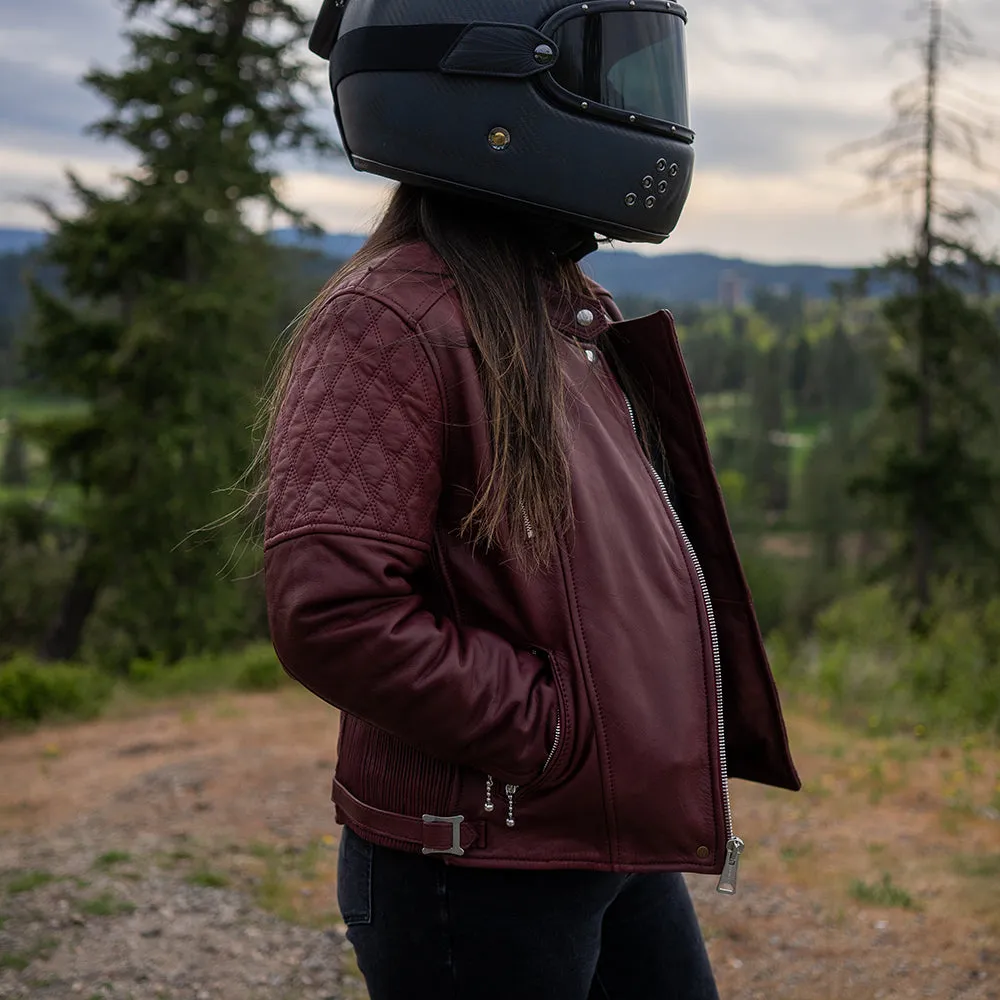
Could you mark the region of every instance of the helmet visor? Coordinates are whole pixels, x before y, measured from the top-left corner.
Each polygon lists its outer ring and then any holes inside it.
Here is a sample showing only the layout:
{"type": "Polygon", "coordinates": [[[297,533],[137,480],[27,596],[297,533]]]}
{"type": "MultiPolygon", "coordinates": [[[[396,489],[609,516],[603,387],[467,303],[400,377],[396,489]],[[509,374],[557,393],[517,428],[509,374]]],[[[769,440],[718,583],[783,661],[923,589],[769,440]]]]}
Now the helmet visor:
{"type": "Polygon", "coordinates": [[[584,14],[563,22],[551,32],[560,56],[551,72],[555,82],[575,97],[610,108],[639,115],[665,123],[689,127],[686,58],[683,18],[674,13],[637,10],[619,10],[584,14]]]}

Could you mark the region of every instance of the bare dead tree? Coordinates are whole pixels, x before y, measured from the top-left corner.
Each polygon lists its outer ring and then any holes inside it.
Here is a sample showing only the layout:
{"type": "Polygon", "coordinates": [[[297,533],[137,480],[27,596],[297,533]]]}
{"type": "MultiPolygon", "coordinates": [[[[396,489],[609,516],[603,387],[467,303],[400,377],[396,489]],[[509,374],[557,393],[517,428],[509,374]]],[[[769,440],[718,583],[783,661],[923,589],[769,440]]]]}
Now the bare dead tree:
{"type": "Polygon", "coordinates": [[[912,419],[910,452],[904,461],[897,449],[891,476],[884,476],[872,492],[894,493],[897,506],[903,508],[913,596],[921,619],[930,607],[936,545],[942,536],[940,513],[933,508],[934,488],[944,470],[937,427],[938,385],[953,374],[954,325],[950,323],[939,293],[943,282],[968,280],[971,272],[993,262],[977,248],[975,225],[992,206],[999,206],[1000,173],[993,164],[1000,135],[1000,121],[992,111],[998,101],[959,82],[956,70],[971,63],[994,58],[944,0],[920,0],[912,13],[925,25],[920,36],[901,45],[918,53],[921,73],[896,89],[891,95],[892,121],[880,134],[840,149],[835,157],[861,157],[869,188],[859,204],[875,204],[901,198],[904,212],[914,225],[914,244],[908,253],[891,259],[885,269],[908,278],[905,306],[894,314],[897,323],[907,322],[908,369],[887,371],[890,388],[896,390],[896,409],[912,419]]]}

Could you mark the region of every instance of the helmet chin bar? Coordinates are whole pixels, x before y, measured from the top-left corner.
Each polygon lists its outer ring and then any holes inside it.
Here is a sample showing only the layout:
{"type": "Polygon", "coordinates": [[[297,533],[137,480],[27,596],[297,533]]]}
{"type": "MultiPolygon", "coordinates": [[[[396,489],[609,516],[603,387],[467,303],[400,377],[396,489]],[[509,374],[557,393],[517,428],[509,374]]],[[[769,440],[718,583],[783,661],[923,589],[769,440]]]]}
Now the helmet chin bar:
{"type": "Polygon", "coordinates": [[[670,235],[631,229],[625,230],[616,223],[609,221],[603,222],[558,209],[543,208],[531,202],[467,185],[460,185],[453,182],[398,168],[361,157],[352,156],[351,161],[355,169],[400,182],[450,193],[457,193],[477,200],[492,202],[518,212],[577,228],[580,233],[596,237],[593,249],[597,249],[597,239],[622,242],[637,242],[655,244],[663,243],[670,235]]]}

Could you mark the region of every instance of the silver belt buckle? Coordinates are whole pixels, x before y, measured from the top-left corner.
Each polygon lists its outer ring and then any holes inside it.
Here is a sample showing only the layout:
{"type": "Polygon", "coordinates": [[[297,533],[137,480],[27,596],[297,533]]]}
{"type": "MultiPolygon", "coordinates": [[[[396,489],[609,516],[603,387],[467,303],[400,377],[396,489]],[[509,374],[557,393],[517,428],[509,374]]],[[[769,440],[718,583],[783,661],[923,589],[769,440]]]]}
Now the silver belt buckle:
{"type": "Polygon", "coordinates": [[[421,852],[425,855],[432,854],[445,854],[459,856],[463,856],[465,852],[460,843],[461,831],[461,824],[464,820],[464,815],[442,817],[424,814],[422,820],[424,824],[431,824],[438,823],[451,825],[452,833],[452,843],[449,848],[439,849],[423,847],[421,852]]]}

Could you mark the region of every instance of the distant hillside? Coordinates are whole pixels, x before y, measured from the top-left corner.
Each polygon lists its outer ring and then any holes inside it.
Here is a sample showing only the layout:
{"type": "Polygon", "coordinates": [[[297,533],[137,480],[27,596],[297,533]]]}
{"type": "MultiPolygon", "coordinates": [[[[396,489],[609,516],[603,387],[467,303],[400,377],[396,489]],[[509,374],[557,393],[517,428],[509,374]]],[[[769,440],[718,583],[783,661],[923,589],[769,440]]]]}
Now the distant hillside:
{"type": "MultiPolygon", "coordinates": [[[[850,280],[855,269],[800,263],[774,265],[704,254],[667,254],[648,256],[625,249],[601,249],[585,259],[584,266],[588,273],[615,295],[660,299],[665,302],[711,302],[745,298],[758,287],[787,292],[797,287],[807,298],[829,298],[831,283],[850,280]]],[[[304,238],[290,230],[279,230],[274,236],[282,243],[315,247],[327,254],[341,259],[349,256],[361,246],[364,238],[353,235],[328,234],[315,239],[304,238]]]]}
{"type": "Polygon", "coordinates": [[[47,236],[43,231],[11,228],[0,228],[0,255],[13,253],[18,254],[23,253],[42,244],[47,236]]]}
{"type": "MultiPolygon", "coordinates": [[[[808,299],[829,297],[831,282],[850,280],[853,270],[798,263],[775,265],[703,254],[668,254],[649,256],[625,249],[602,249],[585,260],[584,267],[597,281],[619,297],[627,296],[658,300],[664,303],[738,303],[746,300],[758,287],[787,292],[798,288],[808,299]]],[[[273,237],[282,245],[298,245],[318,250],[332,258],[342,260],[354,253],[362,244],[363,238],[357,235],[329,234],[316,238],[307,238],[291,230],[278,230],[273,237]]],[[[0,229],[0,254],[24,252],[44,242],[44,232],[19,229],[0,229]]]]}

